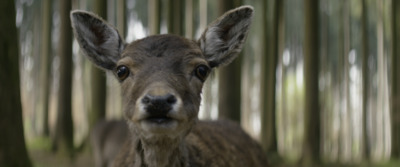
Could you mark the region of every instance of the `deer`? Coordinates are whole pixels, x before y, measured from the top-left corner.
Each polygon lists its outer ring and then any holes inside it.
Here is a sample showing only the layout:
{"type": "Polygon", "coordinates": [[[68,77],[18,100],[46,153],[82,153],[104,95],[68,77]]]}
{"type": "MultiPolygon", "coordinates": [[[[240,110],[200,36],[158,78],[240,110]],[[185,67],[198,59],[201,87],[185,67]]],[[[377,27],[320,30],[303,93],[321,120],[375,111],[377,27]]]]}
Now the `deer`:
{"type": "Polygon", "coordinates": [[[121,86],[122,92],[123,113],[131,135],[114,160],[113,166],[146,167],[184,167],[195,166],[220,167],[224,166],[239,167],[247,167],[268,166],[266,156],[258,142],[251,138],[237,123],[228,120],[206,121],[199,120],[198,115],[201,99],[201,94],[203,85],[212,70],[230,63],[237,57],[243,46],[250,28],[254,10],[252,6],[241,6],[227,12],[209,24],[197,41],[171,34],[153,35],[127,43],[120,36],[117,29],[93,13],[80,10],[73,10],[70,14],[74,35],[84,55],[99,68],[114,74],[121,86]]]}

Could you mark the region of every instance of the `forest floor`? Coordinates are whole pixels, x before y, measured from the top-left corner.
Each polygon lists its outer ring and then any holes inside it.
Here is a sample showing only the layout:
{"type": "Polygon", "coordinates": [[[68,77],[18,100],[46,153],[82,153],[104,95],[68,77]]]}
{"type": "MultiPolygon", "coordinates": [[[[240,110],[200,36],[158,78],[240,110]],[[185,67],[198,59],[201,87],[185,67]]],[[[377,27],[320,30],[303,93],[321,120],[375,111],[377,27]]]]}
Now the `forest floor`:
{"type": "MultiPolygon", "coordinates": [[[[90,167],[94,166],[94,163],[92,155],[90,151],[87,147],[81,151],[77,152],[74,159],[72,161],[69,157],[56,154],[51,151],[51,145],[49,139],[41,138],[29,141],[28,140],[27,145],[28,151],[33,167],[90,167]]],[[[323,167],[400,167],[400,160],[394,161],[393,160],[388,162],[379,164],[372,164],[368,162],[363,162],[359,164],[346,165],[340,164],[332,164],[316,165],[323,167]]],[[[299,165],[293,164],[282,163],[282,162],[277,162],[273,163],[273,167],[299,167],[299,165]]]]}
{"type": "Polygon", "coordinates": [[[48,150],[29,150],[29,154],[33,165],[33,167],[90,167],[94,166],[93,159],[89,152],[80,153],[76,156],[74,160],[71,160],[70,158],[57,155],[48,150]]]}
{"type": "Polygon", "coordinates": [[[82,150],[84,151],[76,152],[74,158],[72,159],[67,156],[63,156],[55,153],[51,151],[51,143],[49,139],[43,138],[39,138],[27,142],[27,145],[29,156],[33,165],[33,167],[90,167],[94,166],[94,163],[93,158],[89,150],[87,149],[82,150]]]}
{"type": "MultiPolygon", "coordinates": [[[[355,164],[341,164],[335,163],[331,164],[313,165],[311,166],[316,167],[400,167],[400,160],[392,160],[387,162],[381,163],[374,163],[368,162],[366,161],[355,164]]],[[[301,165],[290,163],[280,162],[278,162],[272,165],[274,167],[300,167],[301,165]]]]}

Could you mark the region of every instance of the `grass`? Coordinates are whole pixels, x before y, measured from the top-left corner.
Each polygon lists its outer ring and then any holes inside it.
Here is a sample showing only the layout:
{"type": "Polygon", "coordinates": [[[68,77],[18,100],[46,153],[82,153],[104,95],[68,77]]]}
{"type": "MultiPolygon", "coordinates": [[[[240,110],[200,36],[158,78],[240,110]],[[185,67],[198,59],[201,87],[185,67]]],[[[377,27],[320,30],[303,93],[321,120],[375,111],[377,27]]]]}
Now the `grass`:
{"type": "Polygon", "coordinates": [[[36,137],[38,138],[33,138],[27,141],[27,147],[30,158],[32,163],[34,167],[51,167],[55,166],[60,167],[87,167],[94,166],[92,156],[87,149],[76,153],[74,158],[72,160],[70,157],[66,156],[51,151],[51,139],[46,137],[36,137]]]}
{"type": "Polygon", "coordinates": [[[27,141],[27,146],[28,150],[45,150],[50,151],[51,149],[51,139],[47,137],[38,137],[28,140],[27,141]]]}

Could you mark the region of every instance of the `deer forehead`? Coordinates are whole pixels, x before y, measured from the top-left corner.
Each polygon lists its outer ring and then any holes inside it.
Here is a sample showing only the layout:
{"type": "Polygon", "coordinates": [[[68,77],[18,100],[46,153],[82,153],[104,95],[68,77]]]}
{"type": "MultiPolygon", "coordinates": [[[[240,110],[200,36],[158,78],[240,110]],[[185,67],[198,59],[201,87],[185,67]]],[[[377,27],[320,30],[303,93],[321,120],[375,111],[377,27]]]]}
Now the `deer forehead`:
{"type": "Polygon", "coordinates": [[[162,85],[169,90],[173,90],[183,98],[187,99],[191,99],[194,97],[185,97],[191,94],[197,98],[201,91],[202,82],[192,75],[197,66],[202,65],[208,66],[208,63],[196,42],[188,39],[173,35],[155,35],[131,43],[127,45],[121,56],[122,57],[117,63],[117,67],[123,65],[128,67],[132,73],[133,76],[122,82],[122,88],[131,88],[126,90],[130,90],[123,93],[134,99],[138,98],[154,85],[162,85]]]}
{"type": "Polygon", "coordinates": [[[133,42],[128,45],[123,52],[121,56],[121,59],[117,62],[117,66],[123,65],[127,66],[135,73],[139,73],[142,71],[148,74],[151,74],[155,72],[162,71],[165,73],[179,73],[183,74],[188,72],[200,64],[208,65],[202,53],[200,48],[197,43],[191,40],[174,35],[155,35],[139,40],[133,42]]]}

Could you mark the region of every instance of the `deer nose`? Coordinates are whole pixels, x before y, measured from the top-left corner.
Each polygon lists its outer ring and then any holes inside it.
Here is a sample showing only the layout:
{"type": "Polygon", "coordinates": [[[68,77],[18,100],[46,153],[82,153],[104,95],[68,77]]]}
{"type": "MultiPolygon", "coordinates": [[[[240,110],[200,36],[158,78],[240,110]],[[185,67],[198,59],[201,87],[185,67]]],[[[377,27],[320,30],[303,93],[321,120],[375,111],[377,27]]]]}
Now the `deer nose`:
{"type": "Polygon", "coordinates": [[[162,115],[167,113],[171,110],[173,106],[176,102],[177,100],[175,96],[171,94],[162,95],[160,96],[156,96],[150,95],[148,94],[143,97],[141,101],[145,106],[146,111],[151,115],[162,115]]]}

